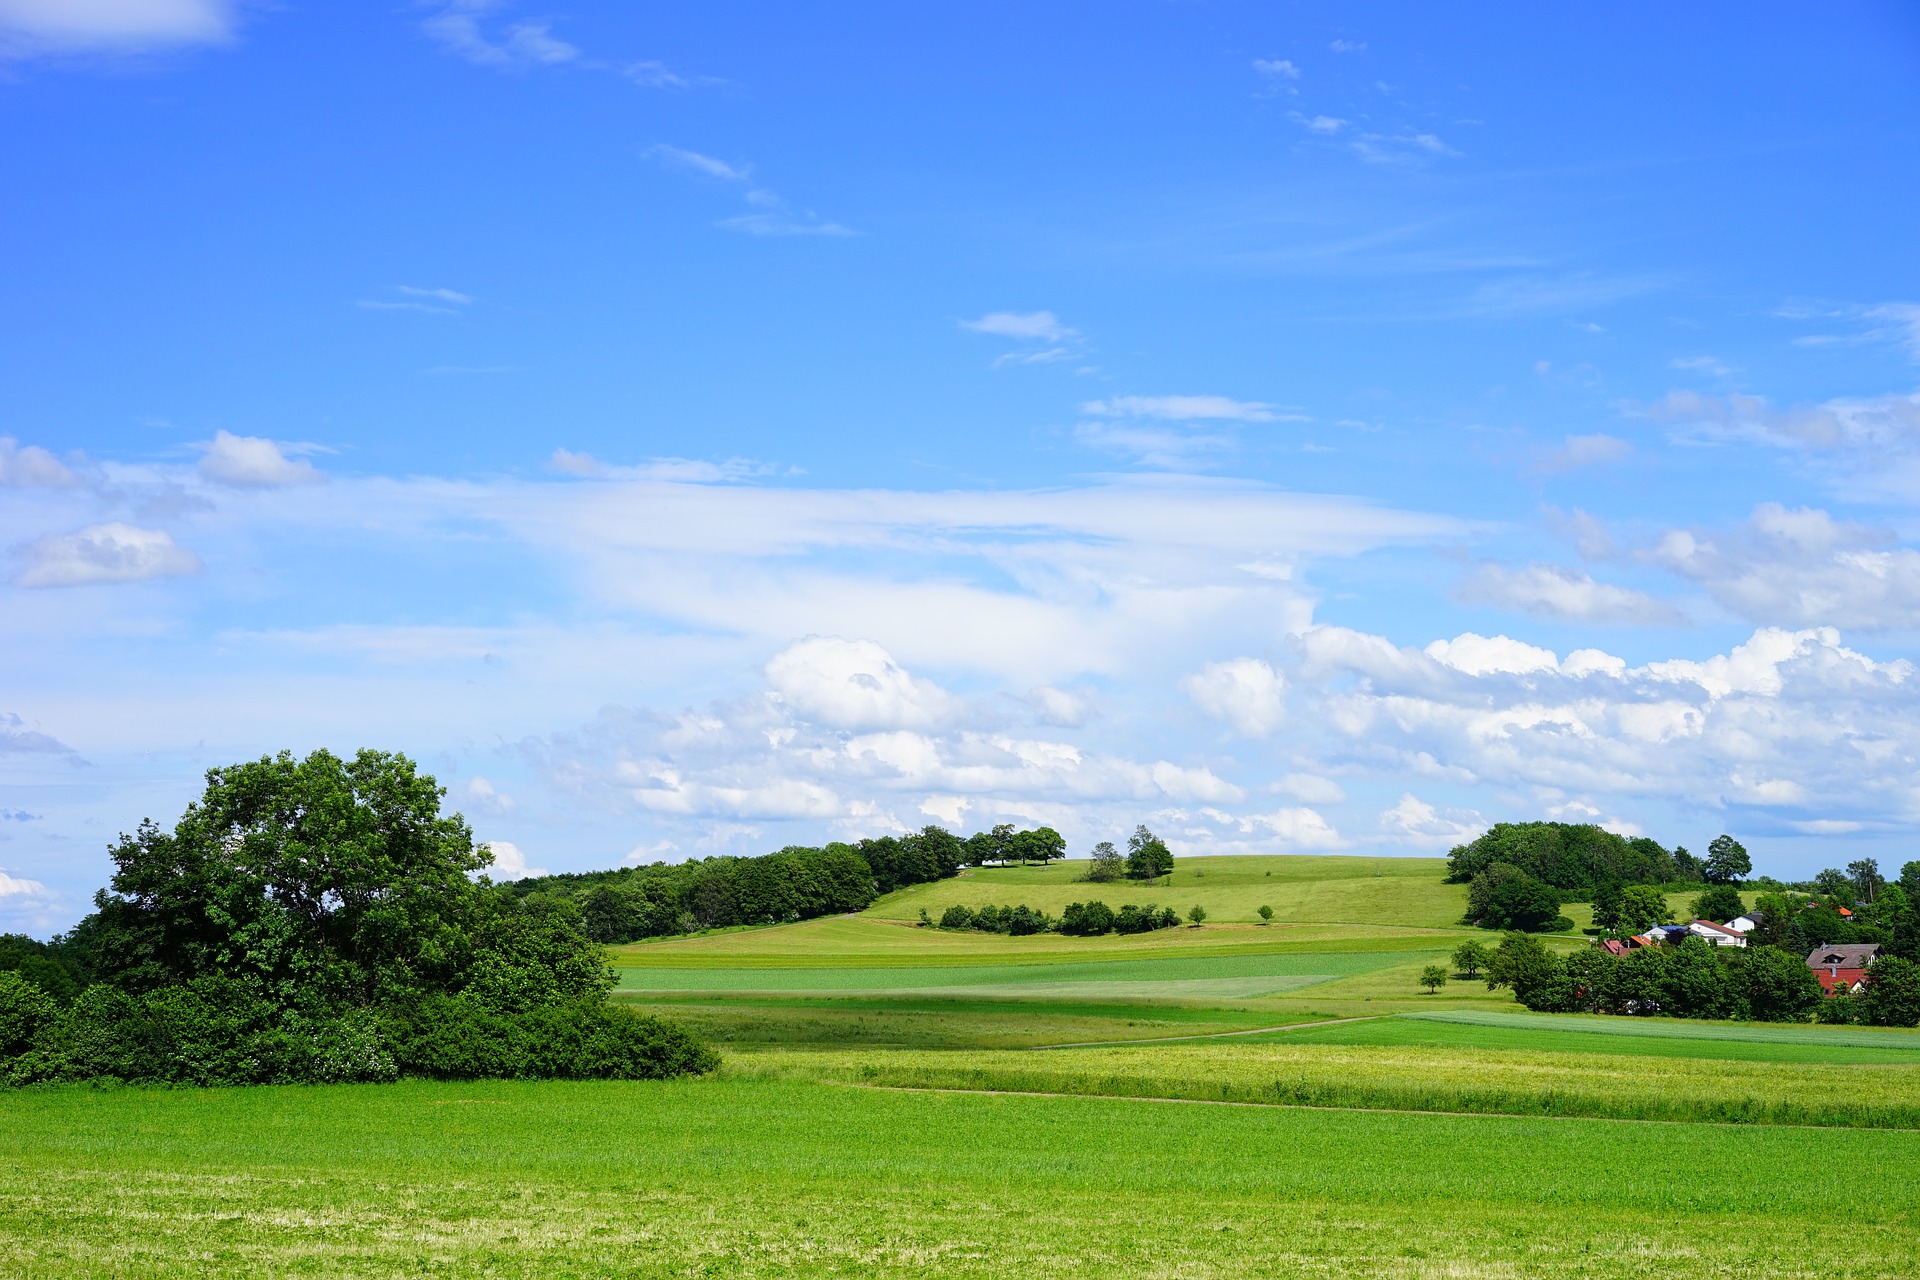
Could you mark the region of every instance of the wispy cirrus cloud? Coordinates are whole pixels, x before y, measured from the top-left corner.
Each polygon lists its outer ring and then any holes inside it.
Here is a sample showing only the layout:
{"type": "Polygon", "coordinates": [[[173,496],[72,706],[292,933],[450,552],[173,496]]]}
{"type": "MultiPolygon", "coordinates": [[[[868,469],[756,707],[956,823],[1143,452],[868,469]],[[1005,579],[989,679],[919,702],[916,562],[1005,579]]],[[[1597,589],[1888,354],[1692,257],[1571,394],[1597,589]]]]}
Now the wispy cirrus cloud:
{"type": "Polygon", "coordinates": [[[731,162],[677,146],[656,144],[643,153],[668,168],[735,186],[754,211],[719,220],[716,226],[750,235],[774,237],[851,237],[861,233],[841,224],[821,218],[811,210],[794,211],[781,196],[755,182],[751,165],[731,162]]]}
{"type": "Polygon", "coordinates": [[[460,315],[477,300],[472,296],[449,288],[398,285],[390,291],[398,297],[358,299],[355,305],[366,310],[416,313],[434,315],[460,315]]]}
{"type": "Polygon", "coordinates": [[[1048,364],[1077,359],[1084,355],[1085,343],[1079,331],[1066,325],[1049,309],[1031,312],[1000,311],[988,313],[976,319],[959,321],[959,327],[966,331],[1011,340],[1020,345],[1014,349],[1003,353],[994,360],[993,366],[1048,364]]]}
{"type": "Polygon", "coordinates": [[[144,54],[194,46],[228,43],[233,38],[236,23],[235,6],[227,0],[0,0],[0,57],[70,54],[144,54]]]}

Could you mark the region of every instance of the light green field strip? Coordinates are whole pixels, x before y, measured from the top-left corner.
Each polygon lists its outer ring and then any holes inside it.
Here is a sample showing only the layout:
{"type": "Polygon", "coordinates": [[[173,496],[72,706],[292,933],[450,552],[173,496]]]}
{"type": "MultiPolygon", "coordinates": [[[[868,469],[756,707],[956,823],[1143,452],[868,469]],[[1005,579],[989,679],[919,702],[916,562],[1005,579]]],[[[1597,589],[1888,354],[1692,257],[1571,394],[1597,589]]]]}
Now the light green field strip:
{"type": "Polygon", "coordinates": [[[1182,1106],[1125,1100],[906,1093],[727,1078],[665,1085],[508,1082],[224,1090],[61,1090],[15,1094],[0,1104],[0,1275],[25,1279],[489,1276],[499,1280],[871,1277],[875,1280],[1314,1277],[1324,1280],[1649,1280],[1880,1280],[1911,1275],[1920,1246],[1911,1207],[1920,1202],[1920,1133],[1681,1125],[1650,1131],[1580,1120],[1182,1106]]]}
{"type": "Polygon", "coordinates": [[[1087,998],[1172,996],[1247,998],[1416,961],[1436,953],[1428,951],[1230,955],[1023,965],[902,967],[691,969],[621,969],[619,990],[633,992],[756,991],[948,994],[996,994],[1011,997],[1087,998]]]}
{"type": "Polygon", "coordinates": [[[1708,1024],[1648,1018],[1609,1018],[1601,1015],[1575,1016],[1466,1010],[1399,1014],[1402,1018],[1478,1026],[1578,1033],[1599,1035],[1901,1050],[1914,1052],[1916,1065],[1920,1065],[1920,1033],[1896,1030],[1871,1031],[1841,1028],[1766,1026],[1737,1023],[1708,1024]]]}

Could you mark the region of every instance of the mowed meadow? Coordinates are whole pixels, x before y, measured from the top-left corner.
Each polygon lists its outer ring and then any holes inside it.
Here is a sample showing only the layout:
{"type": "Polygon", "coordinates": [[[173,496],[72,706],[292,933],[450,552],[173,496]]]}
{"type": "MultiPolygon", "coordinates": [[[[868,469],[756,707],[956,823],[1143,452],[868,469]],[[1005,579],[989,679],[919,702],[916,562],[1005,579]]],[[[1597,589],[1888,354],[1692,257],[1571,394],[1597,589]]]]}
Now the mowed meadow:
{"type": "Polygon", "coordinates": [[[862,914],[612,947],[619,1001],[680,1020],[724,1050],[717,1076],[670,1081],[428,1083],[192,1090],[42,1088],[0,1096],[0,1274],[36,1277],[124,1275],[863,1276],[1909,1276],[1920,1253],[1920,1035],[1910,1031],[1528,1014],[1506,993],[1460,977],[1428,994],[1419,975],[1479,931],[1460,927],[1461,891],[1433,860],[1274,857],[1185,860],[1161,885],[1076,883],[1081,866],[986,869],[892,894],[862,914]],[[918,927],[920,909],[1024,903],[1049,910],[1091,897],[1207,909],[1207,923],[1127,936],[998,935],[918,927]]]}

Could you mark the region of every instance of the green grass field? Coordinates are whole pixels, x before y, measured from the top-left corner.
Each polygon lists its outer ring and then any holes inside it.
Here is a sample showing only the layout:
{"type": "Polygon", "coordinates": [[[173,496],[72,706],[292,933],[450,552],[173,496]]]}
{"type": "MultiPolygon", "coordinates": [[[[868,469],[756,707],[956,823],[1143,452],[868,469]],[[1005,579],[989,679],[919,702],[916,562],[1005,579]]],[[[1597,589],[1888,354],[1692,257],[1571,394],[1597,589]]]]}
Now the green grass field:
{"type": "Polygon", "coordinates": [[[1478,981],[1422,992],[1418,973],[1479,931],[1458,926],[1463,888],[1441,884],[1438,860],[1279,857],[1186,860],[1160,889],[1073,884],[1083,866],[989,869],[890,896],[860,915],[612,948],[622,1001],[684,1020],[727,1051],[719,1077],[662,1084],[496,1083],[206,1091],[61,1088],[0,1094],[0,1276],[875,1276],[1900,1277],[1920,1258],[1920,1033],[1530,1014],[1478,981]],[[1088,897],[1209,908],[1209,924],[1126,938],[1006,937],[914,927],[920,908],[1024,902],[1049,909],[1088,897]],[[1261,902],[1277,908],[1273,926],[1252,923],[1261,902]]]}
{"type": "Polygon", "coordinates": [[[1857,1278],[1907,1276],[1920,1247],[1911,1208],[1920,1198],[1920,1133],[1247,1108],[1122,1100],[895,1092],[811,1082],[730,1078],[668,1084],[416,1084],[221,1091],[55,1090],[10,1095],[0,1105],[0,1273],[28,1280],[86,1276],[925,1277],[1509,1276],[1857,1278]]]}

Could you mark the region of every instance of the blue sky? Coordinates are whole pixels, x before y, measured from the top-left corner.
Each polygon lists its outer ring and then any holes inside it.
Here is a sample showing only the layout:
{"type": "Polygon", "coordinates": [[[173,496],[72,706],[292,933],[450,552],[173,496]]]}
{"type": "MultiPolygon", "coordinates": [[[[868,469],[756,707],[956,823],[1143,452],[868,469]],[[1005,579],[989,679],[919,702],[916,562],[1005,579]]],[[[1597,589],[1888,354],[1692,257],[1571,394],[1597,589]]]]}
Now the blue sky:
{"type": "Polygon", "coordinates": [[[208,767],[282,748],[401,748],[435,771],[507,868],[581,869],[947,824],[1051,822],[1076,851],[1149,821],[1181,852],[1436,853],[1498,819],[1589,819],[1695,848],[1730,829],[1775,873],[1919,856],[1920,505],[1920,19],[1904,4],[1615,6],[1594,15],[1493,5],[839,5],[229,4],[216,0],[0,0],[0,926],[46,933],[83,913],[116,832],[177,815],[208,767]]]}

